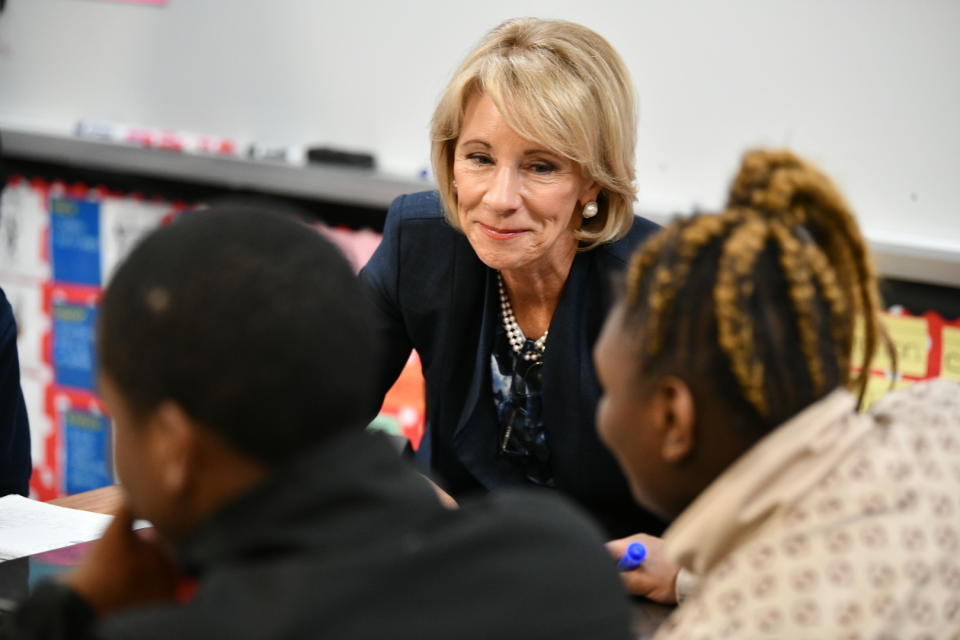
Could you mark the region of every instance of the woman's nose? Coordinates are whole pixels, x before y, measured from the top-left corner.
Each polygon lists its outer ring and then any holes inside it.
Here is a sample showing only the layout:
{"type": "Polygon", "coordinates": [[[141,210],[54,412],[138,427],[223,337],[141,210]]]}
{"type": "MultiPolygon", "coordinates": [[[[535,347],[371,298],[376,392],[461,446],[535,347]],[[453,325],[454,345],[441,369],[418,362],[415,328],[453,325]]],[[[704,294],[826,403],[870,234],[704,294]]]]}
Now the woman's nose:
{"type": "Polygon", "coordinates": [[[499,212],[508,212],[519,208],[521,203],[518,171],[510,167],[501,165],[496,170],[486,191],[484,199],[487,205],[499,212]]]}

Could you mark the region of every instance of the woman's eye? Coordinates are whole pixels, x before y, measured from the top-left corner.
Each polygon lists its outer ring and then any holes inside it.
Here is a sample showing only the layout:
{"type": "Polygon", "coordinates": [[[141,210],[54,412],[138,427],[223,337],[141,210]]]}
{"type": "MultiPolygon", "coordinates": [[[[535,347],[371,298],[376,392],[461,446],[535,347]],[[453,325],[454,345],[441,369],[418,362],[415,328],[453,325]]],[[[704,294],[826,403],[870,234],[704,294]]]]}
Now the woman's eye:
{"type": "Polygon", "coordinates": [[[533,172],[540,174],[548,174],[555,171],[556,167],[554,165],[547,163],[534,163],[530,165],[533,172]]]}
{"type": "Polygon", "coordinates": [[[473,161],[474,163],[484,165],[492,163],[491,159],[485,154],[474,153],[467,155],[467,159],[473,161]]]}

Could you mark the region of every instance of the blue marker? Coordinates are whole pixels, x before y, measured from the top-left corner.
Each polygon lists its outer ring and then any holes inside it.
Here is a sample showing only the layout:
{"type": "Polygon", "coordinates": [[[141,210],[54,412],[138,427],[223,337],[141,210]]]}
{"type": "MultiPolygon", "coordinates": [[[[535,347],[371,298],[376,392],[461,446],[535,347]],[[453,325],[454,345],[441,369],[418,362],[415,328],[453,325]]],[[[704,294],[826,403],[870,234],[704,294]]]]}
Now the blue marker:
{"type": "Polygon", "coordinates": [[[642,565],[647,553],[646,547],[642,543],[634,542],[629,545],[618,563],[618,567],[620,571],[629,571],[634,570],[642,565]]]}

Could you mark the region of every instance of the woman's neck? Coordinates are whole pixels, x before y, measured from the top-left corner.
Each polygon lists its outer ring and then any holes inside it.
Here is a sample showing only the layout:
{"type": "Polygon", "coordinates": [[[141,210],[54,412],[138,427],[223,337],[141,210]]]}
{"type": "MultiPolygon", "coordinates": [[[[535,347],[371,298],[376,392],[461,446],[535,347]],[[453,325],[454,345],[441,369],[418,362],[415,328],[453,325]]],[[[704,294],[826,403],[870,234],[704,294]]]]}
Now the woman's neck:
{"type": "Polygon", "coordinates": [[[511,303],[516,321],[527,337],[535,340],[544,334],[548,329],[574,260],[576,253],[575,245],[570,252],[548,263],[540,263],[515,269],[504,270],[500,272],[511,303]]]}

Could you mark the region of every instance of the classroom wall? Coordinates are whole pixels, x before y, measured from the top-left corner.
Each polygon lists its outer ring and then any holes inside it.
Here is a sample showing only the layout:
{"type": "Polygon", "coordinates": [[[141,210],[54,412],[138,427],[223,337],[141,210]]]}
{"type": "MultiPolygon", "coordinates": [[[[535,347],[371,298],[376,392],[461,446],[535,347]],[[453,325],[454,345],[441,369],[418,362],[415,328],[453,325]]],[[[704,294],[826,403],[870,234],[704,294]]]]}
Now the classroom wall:
{"type": "Polygon", "coordinates": [[[960,255],[960,69],[960,3],[953,0],[614,0],[488,0],[473,3],[288,0],[170,0],[164,9],[89,0],[9,0],[0,18],[0,122],[66,131],[80,118],[110,120],[221,135],[269,145],[316,142],[375,151],[383,168],[413,176],[428,163],[427,127],[434,101],[460,58],[492,25],[517,14],[576,20],[599,31],[622,53],[634,75],[640,99],[638,162],[639,211],[661,213],[718,205],[740,152],[751,145],[788,145],[817,160],[842,183],[871,238],[960,255]]]}

